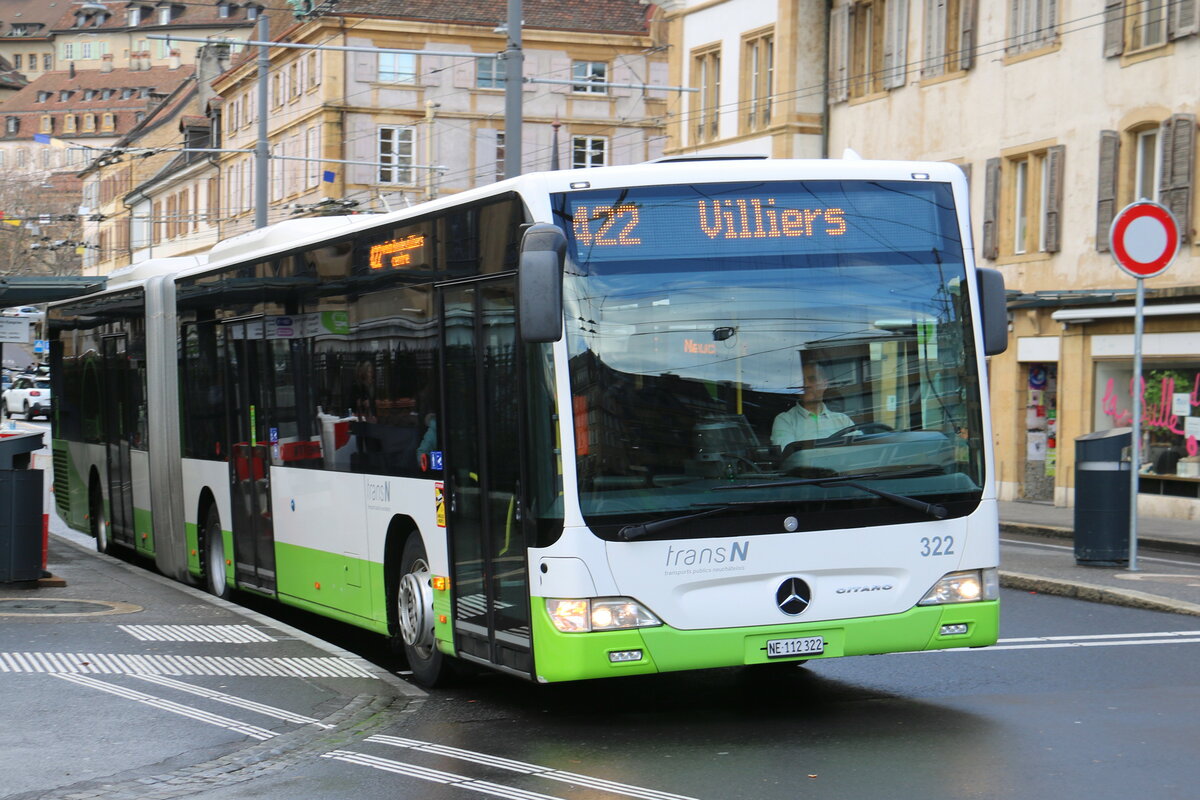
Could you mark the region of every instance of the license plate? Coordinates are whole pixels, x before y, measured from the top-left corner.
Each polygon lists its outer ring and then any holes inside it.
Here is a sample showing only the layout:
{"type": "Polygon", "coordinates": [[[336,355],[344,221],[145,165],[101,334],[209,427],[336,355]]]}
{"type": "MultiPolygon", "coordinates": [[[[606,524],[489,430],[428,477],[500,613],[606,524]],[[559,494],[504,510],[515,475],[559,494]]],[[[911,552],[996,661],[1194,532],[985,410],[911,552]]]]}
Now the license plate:
{"type": "Polygon", "coordinates": [[[806,656],[823,654],[824,648],[824,640],[822,636],[774,640],[767,640],[767,657],[772,658],[806,656]]]}

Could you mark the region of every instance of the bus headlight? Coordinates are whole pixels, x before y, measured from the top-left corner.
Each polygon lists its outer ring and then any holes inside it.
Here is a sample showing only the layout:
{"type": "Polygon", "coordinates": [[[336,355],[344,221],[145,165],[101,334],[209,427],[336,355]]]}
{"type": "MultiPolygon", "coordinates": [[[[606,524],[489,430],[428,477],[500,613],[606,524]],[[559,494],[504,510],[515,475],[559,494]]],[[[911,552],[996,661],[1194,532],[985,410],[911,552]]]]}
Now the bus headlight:
{"type": "Polygon", "coordinates": [[[997,599],[999,592],[998,573],[995,568],[979,570],[973,570],[949,573],[940,579],[917,604],[922,606],[980,601],[997,599]]]}
{"type": "Polygon", "coordinates": [[[558,631],[570,633],[621,630],[662,625],[661,621],[651,612],[635,600],[625,597],[607,598],[549,598],[545,599],[548,615],[558,631]]]}

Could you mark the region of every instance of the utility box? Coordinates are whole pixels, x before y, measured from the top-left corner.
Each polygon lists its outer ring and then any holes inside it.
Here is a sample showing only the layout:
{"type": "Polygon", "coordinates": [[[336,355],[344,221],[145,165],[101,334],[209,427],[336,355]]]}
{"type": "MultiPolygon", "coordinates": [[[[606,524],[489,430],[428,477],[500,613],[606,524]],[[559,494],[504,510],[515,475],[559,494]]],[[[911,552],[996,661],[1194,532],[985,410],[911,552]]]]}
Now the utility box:
{"type": "Polygon", "coordinates": [[[1130,450],[1132,441],[1131,428],[1123,427],[1084,435],[1075,439],[1075,482],[1074,551],[1077,564],[1091,566],[1125,566],[1129,559],[1129,544],[1131,499],[1130,450]]]}
{"type": "Polygon", "coordinates": [[[20,432],[0,431],[0,583],[35,581],[42,577],[45,545],[43,534],[43,471],[29,468],[32,453],[43,447],[41,432],[20,432]]]}

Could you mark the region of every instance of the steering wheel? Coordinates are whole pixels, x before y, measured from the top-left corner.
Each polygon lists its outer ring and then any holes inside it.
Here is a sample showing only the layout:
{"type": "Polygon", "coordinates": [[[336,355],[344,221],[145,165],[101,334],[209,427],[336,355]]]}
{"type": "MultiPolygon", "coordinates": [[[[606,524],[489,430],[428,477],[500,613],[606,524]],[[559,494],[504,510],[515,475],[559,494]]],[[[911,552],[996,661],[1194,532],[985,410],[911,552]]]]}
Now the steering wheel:
{"type": "Polygon", "coordinates": [[[864,434],[882,433],[894,431],[894,428],[885,424],[878,422],[864,422],[850,425],[824,438],[828,440],[833,440],[846,437],[851,433],[857,431],[864,434]]]}

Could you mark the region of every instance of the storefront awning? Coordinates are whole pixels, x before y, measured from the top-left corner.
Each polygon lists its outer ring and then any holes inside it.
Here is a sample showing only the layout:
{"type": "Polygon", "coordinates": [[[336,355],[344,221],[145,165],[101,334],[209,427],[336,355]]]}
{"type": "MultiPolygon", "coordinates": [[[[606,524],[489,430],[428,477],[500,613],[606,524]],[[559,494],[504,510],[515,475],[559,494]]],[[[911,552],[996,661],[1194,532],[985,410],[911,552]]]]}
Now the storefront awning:
{"type": "MultiPolygon", "coordinates": [[[[1135,305],[1121,305],[1101,307],[1061,309],[1052,313],[1052,319],[1065,323],[1082,323],[1100,319],[1131,318],[1136,314],[1135,305]]],[[[1143,308],[1143,316],[1177,316],[1200,315],[1200,303],[1178,303],[1176,304],[1148,305],[1143,308]]]]}

